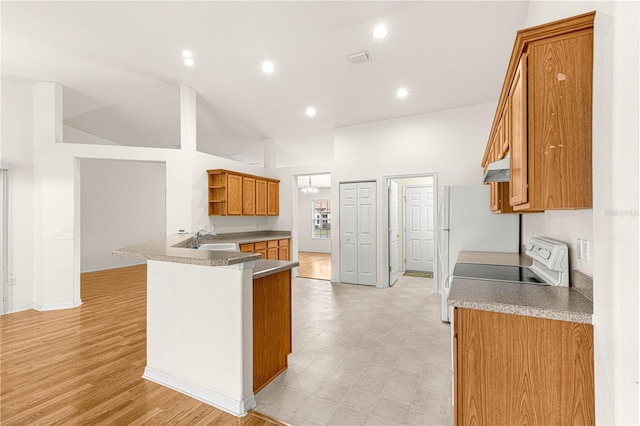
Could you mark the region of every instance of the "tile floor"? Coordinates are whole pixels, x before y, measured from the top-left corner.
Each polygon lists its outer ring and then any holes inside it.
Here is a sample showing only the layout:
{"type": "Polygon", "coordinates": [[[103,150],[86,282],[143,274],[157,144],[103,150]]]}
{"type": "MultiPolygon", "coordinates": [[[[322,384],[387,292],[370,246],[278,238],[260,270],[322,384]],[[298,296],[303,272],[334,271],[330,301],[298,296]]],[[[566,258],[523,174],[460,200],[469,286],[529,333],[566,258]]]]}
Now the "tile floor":
{"type": "Polygon", "coordinates": [[[450,354],[450,325],[440,321],[440,297],[431,293],[432,279],[402,276],[390,289],[384,289],[298,278],[293,283],[293,352],[289,357],[289,368],[256,395],[257,405],[256,410],[292,425],[452,425],[450,354]]]}

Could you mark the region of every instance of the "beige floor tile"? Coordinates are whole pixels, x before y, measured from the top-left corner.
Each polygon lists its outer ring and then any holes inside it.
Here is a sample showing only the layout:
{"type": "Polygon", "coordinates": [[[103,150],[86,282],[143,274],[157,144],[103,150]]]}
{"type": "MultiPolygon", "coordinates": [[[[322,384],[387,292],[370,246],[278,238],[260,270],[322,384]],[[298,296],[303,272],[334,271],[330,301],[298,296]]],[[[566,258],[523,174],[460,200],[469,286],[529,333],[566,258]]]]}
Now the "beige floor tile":
{"type": "Polygon", "coordinates": [[[318,424],[327,424],[329,420],[337,410],[338,404],[311,396],[296,413],[297,416],[318,424]]]}
{"type": "Polygon", "coordinates": [[[256,395],[257,410],[294,426],[301,425],[327,424],[336,426],[368,424],[386,426],[397,424],[452,424],[451,404],[450,325],[440,321],[440,296],[431,293],[432,279],[401,277],[392,288],[382,290],[366,286],[348,285],[323,281],[296,279],[292,288],[293,322],[293,352],[289,357],[289,369],[256,395]]]}
{"type": "Polygon", "coordinates": [[[348,407],[343,406],[339,406],[336,411],[331,418],[328,423],[330,425],[334,425],[357,426],[366,425],[369,419],[369,415],[348,407]]]}
{"type": "Polygon", "coordinates": [[[353,386],[353,388],[358,390],[367,391],[376,394],[380,394],[386,383],[386,381],[382,379],[376,377],[361,375],[353,386]]]}

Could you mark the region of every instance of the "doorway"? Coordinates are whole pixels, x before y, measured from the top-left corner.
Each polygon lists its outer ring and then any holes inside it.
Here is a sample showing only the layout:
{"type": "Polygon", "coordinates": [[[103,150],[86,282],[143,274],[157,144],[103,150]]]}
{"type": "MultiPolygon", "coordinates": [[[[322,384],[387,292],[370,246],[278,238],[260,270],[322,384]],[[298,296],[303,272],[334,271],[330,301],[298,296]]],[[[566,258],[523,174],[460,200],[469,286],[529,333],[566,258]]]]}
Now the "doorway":
{"type": "Polygon", "coordinates": [[[386,216],[383,220],[388,231],[383,233],[383,258],[385,262],[384,268],[389,271],[384,284],[391,287],[402,274],[426,277],[432,277],[435,260],[435,231],[436,215],[435,202],[437,198],[437,177],[436,173],[431,172],[422,174],[390,176],[386,177],[387,191],[384,191],[385,200],[383,205],[387,203],[387,209],[383,210],[386,216]]]}
{"type": "Polygon", "coordinates": [[[166,163],[134,160],[80,159],[80,185],[81,273],[129,266],[145,262],[137,259],[131,259],[112,256],[112,251],[119,248],[164,237],[166,233],[166,163]]]}
{"type": "Polygon", "coordinates": [[[297,225],[298,245],[298,276],[304,278],[327,280],[331,280],[331,222],[332,218],[331,207],[331,176],[329,173],[296,176],[298,199],[298,221],[297,225]]]}

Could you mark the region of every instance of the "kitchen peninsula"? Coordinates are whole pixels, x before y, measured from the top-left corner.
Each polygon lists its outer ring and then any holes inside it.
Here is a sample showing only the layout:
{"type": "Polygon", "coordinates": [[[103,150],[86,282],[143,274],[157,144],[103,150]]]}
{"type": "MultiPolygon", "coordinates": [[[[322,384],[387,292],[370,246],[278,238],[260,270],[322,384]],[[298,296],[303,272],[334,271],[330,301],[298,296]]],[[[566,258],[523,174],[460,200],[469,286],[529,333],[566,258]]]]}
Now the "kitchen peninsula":
{"type": "MultiPolygon", "coordinates": [[[[147,260],[147,361],[143,377],[173,389],[238,416],[242,416],[255,405],[254,393],[287,368],[287,356],[291,351],[291,269],[298,266],[297,262],[262,259],[260,254],[244,252],[191,249],[192,234],[176,234],[114,251],[113,255],[147,260]]],[[[280,241],[290,239],[290,232],[269,231],[262,232],[222,235],[202,241],[206,243],[230,242],[246,244],[255,241],[280,241]]]]}

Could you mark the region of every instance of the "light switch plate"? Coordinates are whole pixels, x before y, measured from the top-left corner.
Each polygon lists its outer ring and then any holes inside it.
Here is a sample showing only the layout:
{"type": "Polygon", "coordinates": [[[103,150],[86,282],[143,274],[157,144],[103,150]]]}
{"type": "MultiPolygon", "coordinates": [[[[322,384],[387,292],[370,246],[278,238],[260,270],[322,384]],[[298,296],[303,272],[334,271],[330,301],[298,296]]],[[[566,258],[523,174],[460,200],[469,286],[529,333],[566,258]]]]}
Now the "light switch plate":
{"type": "Polygon", "coordinates": [[[589,240],[583,239],[581,245],[581,257],[582,261],[587,262],[591,261],[590,260],[590,244],[589,240]]]}

